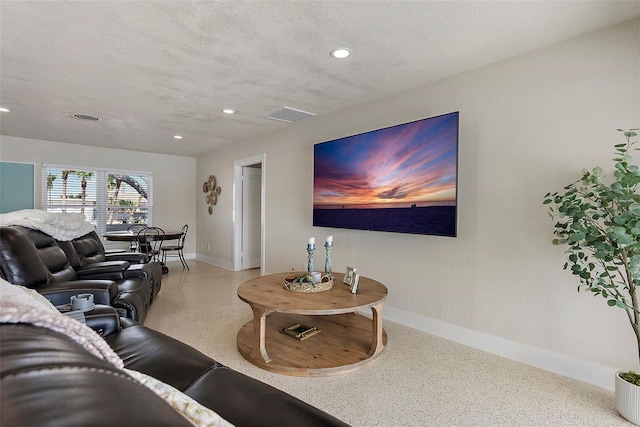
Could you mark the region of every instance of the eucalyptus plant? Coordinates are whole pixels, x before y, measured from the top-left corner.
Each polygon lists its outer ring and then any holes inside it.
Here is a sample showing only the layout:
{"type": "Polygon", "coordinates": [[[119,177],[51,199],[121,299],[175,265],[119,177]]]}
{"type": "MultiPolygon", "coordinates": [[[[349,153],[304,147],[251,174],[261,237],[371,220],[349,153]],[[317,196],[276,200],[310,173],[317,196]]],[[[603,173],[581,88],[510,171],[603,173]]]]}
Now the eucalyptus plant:
{"type": "Polygon", "coordinates": [[[633,160],[632,152],[637,151],[635,138],[639,129],[619,130],[626,139],[626,143],[615,144],[614,175],[609,185],[601,167],[583,171],[581,179],[566,186],[563,193],[546,193],[543,204],[549,205],[549,215],[555,220],[553,245],[569,246],[566,251],[568,260],[563,266],[579,279],[578,291],[585,289],[605,299],[608,306],[624,309],[635,334],[638,348],[638,357],[640,362],[640,315],[637,289],[640,282],[640,168],[633,160]]]}

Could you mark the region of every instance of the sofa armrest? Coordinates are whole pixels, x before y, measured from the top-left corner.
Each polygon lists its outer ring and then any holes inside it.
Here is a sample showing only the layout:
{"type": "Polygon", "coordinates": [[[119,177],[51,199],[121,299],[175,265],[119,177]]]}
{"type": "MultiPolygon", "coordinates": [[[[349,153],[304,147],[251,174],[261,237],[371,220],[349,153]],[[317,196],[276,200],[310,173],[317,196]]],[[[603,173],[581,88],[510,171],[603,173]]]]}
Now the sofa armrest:
{"type": "Polygon", "coordinates": [[[105,337],[116,332],[120,331],[121,328],[119,312],[113,307],[105,305],[95,305],[91,310],[82,312],[82,311],[72,309],[70,304],[56,307],[63,314],[79,321],[83,323],[97,333],[102,337],[105,337]]]}
{"type": "Polygon", "coordinates": [[[132,264],[141,264],[148,263],[149,259],[148,255],[140,252],[126,252],[120,253],[105,254],[105,258],[110,261],[126,261],[132,264]]]}
{"type": "Polygon", "coordinates": [[[75,281],[58,282],[49,284],[43,289],[35,289],[56,306],[69,304],[71,296],[81,293],[89,293],[93,295],[95,304],[107,305],[111,305],[112,301],[118,296],[118,289],[116,283],[110,280],[73,280],[75,281]]]}
{"type": "Polygon", "coordinates": [[[116,309],[110,306],[102,305],[96,305],[93,310],[84,313],[85,319],[85,324],[95,331],[101,336],[104,337],[119,331],[121,328],[120,321],[120,317],[116,309]]]}
{"type": "Polygon", "coordinates": [[[76,271],[77,277],[81,279],[100,278],[106,278],[110,280],[115,280],[123,278],[124,272],[130,267],[130,263],[126,261],[105,261],[103,262],[97,262],[88,264],[76,271]]]}
{"type": "Polygon", "coordinates": [[[138,295],[132,292],[122,292],[111,302],[111,306],[115,308],[118,312],[120,317],[124,317],[134,319],[139,319],[142,323],[146,314],[144,304],[138,295]]]}

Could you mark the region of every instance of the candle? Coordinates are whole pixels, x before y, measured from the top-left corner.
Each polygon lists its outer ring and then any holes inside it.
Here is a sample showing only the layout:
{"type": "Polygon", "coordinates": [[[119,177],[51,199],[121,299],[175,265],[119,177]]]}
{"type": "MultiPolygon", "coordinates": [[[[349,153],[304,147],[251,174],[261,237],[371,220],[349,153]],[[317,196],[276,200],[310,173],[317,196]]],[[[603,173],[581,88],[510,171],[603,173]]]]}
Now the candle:
{"type": "Polygon", "coordinates": [[[310,239],[309,237],[308,243],[308,247],[313,248],[315,245],[315,237],[311,237],[310,239]]]}
{"type": "Polygon", "coordinates": [[[326,242],[328,245],[332,245],[333,243],[333,237],[332,235],[328,235],[326,238],[326,242]]]}

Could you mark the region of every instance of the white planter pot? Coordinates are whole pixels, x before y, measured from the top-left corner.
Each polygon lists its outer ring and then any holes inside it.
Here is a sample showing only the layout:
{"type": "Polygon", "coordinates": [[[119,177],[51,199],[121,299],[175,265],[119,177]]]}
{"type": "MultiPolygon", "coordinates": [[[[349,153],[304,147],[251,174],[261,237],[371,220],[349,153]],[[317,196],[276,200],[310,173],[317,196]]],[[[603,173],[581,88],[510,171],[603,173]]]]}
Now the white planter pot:
{"type": "Polygon", "coordinates": [[[623,380],[619,375],[622,372],[617,372],[615,379],[615,389],[616,407],[619,413],[627,420],[637,425],[640,425],[640,387],[623,380]]]}

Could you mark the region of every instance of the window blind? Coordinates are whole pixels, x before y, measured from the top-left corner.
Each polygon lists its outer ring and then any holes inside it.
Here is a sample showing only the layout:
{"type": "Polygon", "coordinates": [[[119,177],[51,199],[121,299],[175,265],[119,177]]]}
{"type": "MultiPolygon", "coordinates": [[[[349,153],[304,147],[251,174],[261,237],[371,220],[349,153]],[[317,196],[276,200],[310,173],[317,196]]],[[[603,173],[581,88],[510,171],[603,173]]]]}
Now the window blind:
{"type": "Polygon", "coordinates": [[[99,235],[109,231],[125,230],[132,224],[152,225],[152,174],[147,172],[92,168],[77,166],[51,165],[45,164],[42,169],[43,209],[52,212],[60,212],[81,213],[85,216],[86,220],[95,226],[99,235]]]}

